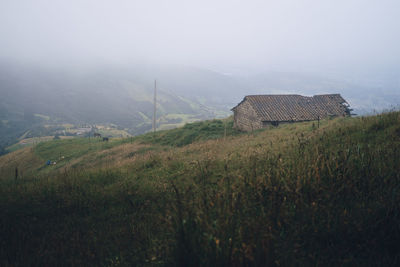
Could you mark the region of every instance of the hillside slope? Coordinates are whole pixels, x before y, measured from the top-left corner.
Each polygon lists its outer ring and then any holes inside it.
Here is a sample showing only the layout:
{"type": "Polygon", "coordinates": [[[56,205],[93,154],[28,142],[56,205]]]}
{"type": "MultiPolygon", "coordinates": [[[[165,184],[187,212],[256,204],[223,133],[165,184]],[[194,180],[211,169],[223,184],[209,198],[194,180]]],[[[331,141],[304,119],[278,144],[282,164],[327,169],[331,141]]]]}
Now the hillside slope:
{"type": "Polygon", "coordinates": [[[247,134],[232,131],[230,121],[212,121],[193,124],[179,129],[126,139],[116,139],[106,143],[83,139],[52,141],[0,157],[0,228],[1,242],[0,257],[5,265],[207,265],[229,266],[246,265],[383,265],[394,266],[400,263],[398,243],[400,235],[400,112],[394,112],[371,117],[344,118],[322,121],[319,130],[311,123],[291,124],[247,134]],[[56,165],[46,166],[46,160],[59,160],[56,165]],[[20,173],[15,180],[15,166],[20,173]]]}
{"type": "MultiPolygon", "coordinates": [[[[4,64],[0,63],[0,155],[2,149],[16,142],[17,138],[30,130],[30,137],[41,136],[40,128],[51,126],[56,127],[65,123],[77,125],[86,124],[113,124],[133,135],[141,134],[151,129],[153,112],[154,82],[157,73],[139,68],[107,68],[55,69],[4,64]]],[[[187,80],[179,85],[169,82],[168,76],[164,75],[158,85],[157,104],[157,127],[170,128],[190,122],[228,115],[230,105],[222,108],[220,104],[212,102],[212,96],[205,102],[178,94],[184,89],[195,91],[187,80]],[[182,90],[174,90],[176,86],[182,90]]],[[[169,72],[175,77],[179,73],[169,72]]],[[[54,135],[54,133],[47,133],[44,135],[54,135]]],[[[214,83],[208,79],[208,84],[214,83]]],[[[207,89],[207,83],[202,85],[207,89]]],[[[205,73],[203,77],[211,74],[205,73]]]]}

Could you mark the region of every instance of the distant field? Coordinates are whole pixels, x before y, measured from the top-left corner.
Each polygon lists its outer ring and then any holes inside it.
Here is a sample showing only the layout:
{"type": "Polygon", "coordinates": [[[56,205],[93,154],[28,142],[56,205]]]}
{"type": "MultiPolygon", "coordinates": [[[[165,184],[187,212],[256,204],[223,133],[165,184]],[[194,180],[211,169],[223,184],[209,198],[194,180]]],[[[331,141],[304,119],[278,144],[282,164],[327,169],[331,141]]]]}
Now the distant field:
{"type": "MultiPolygon", "coordinates": [[[[62,139],[66,139],[79,138],[83,136],[88,134],[88,132],[83,131],[75,125],[71,124],[47,124],[43,127],[50,130],[47,131],[50,133],[57,134],[57,138],[62,139]],[[58,130],[51,130],[56,129],[58,130]]],[[[5,148],[7,152],[11,152],[27,147],[31,147],[41,142],[46,142],[54,139],[55,135],[40,136],[25,138],[31,131],[27,131],[19,138],[18,142],[12,145],[5,148]]],[[[117,129],[116,126],[100,125],[96,126],[100,129],[95,131],[106,137],[115,137],[119,138],[132,136],[125,130],[117,129]]]]}
{"type": "MultiPolygon", "coordinates": [[[[169,114],[158,118],[157,123],[158,124],[157,131],[161,131],[168,130],[184,126],[187,123],[191,123],[202,120],[193,115],[183,114],[169,114]]],[[[41,142],[49,141],[54,139],[54,135],[50,136],[45,136],[26,138],[24,137],[30,132],[28,131],[21,136],[18,142],[6,148],[6,152],[10,152],[27,147],[30,147],[41,142]]],[[[72,124],[61,124],[59,125],[45,125],[45,128],[60,127],[64,128],[64,130],[58,130],[61,134],[56,135],[61,139],[69,139],[79,137],[86,134],[81,130],[72,124]],[[63,134],[69,134],[65,136],[63,134]]],[[[94,132],[100,133],[103,137],[122,138],[126,138],[132,136],[125,130],[117,129],[115,125],[112,126],[108,125],[94,125],[98,129],[94,132]]]]}
{"type": "Polygon", "coordinates": [[[158,125],[157,130],[168,130],[184,126],[187,123],[191,123],[202,120],[197,117],[192,115],[184,114],[169,114],[158,119],[157,122],[158,125]]]}

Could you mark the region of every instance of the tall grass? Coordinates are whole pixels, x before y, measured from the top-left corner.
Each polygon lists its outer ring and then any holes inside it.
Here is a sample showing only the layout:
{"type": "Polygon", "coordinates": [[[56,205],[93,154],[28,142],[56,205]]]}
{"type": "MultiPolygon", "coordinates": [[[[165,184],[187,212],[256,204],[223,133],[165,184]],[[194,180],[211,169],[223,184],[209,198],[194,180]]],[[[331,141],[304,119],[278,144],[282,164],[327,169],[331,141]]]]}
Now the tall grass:
{"type": "Polygon", "coordinates": [[[310,124],[291,125],[253,135],[230,138],[225,142],[211,141],[162,152],[150,150],[122,167],[90,171],[70,170],[52,177],[45,176],[17,181],[4,179],[0,183],[0,255],[2,265],[22,266],[35,265],[103,265],[109,266],[134,265],[226,266],[357,265],[361,266],[376,265],[395,266],[400,263],[400,251],[397,244],[400,236],[400,113],[392,112],[376,116],[325,121],[320,129],[313,129],[310,124]]]}

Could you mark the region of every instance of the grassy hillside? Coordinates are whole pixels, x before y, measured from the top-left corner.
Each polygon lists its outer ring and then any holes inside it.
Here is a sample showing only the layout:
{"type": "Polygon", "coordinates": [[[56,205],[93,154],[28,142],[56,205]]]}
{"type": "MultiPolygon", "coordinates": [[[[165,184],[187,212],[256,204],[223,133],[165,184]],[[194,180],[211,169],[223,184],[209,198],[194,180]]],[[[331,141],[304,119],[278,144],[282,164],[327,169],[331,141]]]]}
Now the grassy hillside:
{"type": "Polygon", "coordinates": [[[190,124],[178,129],[126,139],[112,139],[109,143],[97,142],[81,139],[50,141],[0,157],[0,257],[2,265],[22,266],[33,265],[103,265],[110,266],[155,265],[257,266],[320,265],[398,265],[400,261],[398,243],[400,233],[400,112],[392,112],[372,117],[346,118],[322,121],[319,130],[311,123],[292,124],[247,134],[234,132],[231,121],[210,121],[190,124]],[[46,166],[46,160],[62,159],[56,165],[46,166]],[[14,179],[17,165],[19,178],[14,179]]]}
{"type": "Polygon", "coordinates": [[[242,134],[233,128],[233,118],[229,117],[228,119],[222,120],[217,120],[205,121],[193,123],[185,124],[183,127],[165,131],[159,131],[155,133],[149,133],[145,135],[139,136],[134,139],[140,142],[143,143],[157,144],[169,146],[184,146],[190,144],[194,142],[214,139],[223,138],[227,136],[234,136],[242,134]]]}

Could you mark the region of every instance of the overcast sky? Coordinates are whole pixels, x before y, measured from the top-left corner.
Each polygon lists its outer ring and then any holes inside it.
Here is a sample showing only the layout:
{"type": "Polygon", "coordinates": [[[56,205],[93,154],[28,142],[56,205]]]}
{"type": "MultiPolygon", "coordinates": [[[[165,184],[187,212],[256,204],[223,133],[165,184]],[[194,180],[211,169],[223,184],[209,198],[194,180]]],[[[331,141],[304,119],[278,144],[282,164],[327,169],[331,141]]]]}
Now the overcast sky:
{"type": "Polygon", "coordinates": [[[16,59],[20,61],[61,63],[66,62],[88,63],[105,62],[120,63],[141,62],[170,63],[225,69],[234,68],[305,69],[371,69],[380,68],[395,69],[399,67],[400,57],[400,0],[394,0],[242,0],[200,0],[196,1],[184,0],[38,0],[0,0],[0,60],[16,59]]]}

